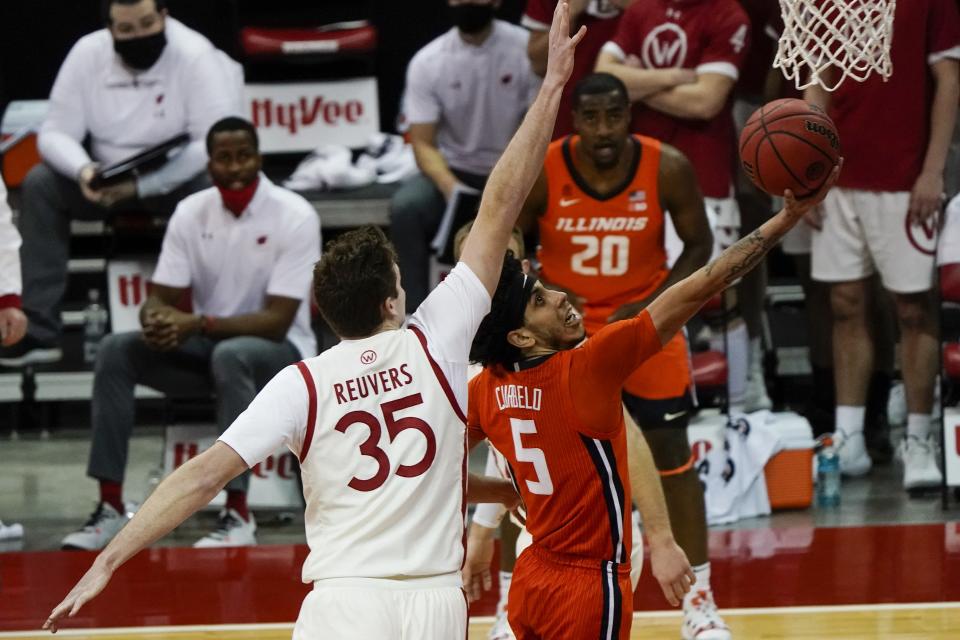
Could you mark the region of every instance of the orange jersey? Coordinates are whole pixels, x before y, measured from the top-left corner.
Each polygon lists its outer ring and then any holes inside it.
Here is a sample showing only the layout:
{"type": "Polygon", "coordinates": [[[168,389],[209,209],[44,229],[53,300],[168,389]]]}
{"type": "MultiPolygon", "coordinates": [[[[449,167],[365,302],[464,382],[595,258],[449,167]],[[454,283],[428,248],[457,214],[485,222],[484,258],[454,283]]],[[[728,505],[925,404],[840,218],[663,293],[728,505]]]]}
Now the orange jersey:
{"type": "Polygon", "coordinates": [[[645,312],[635,318],[607,325],[580,347],[519,363],[511,371],[501,367],[487,368],[470,382],[469,393],[468,427],[474,440],[486,437],[507,460],[526,507],[526,524],[536,545],[554,553],[629,566],[631,539],[631,498],[620,387],[633,370],[662,347],[649,314],[645,312]]]}
{"type": "MultiPolygon", "coordinates": [[[[658,188],[661,142],[642,136],[632,136],[636,159],[629,181],[613,194],[603,197],[594,191],[574,166],[573,155],[580,136],[569,136],[551,144],[546,155],[545,170],[548,188],[547,206],[539,222],[541,276],[545,282],[559,286],[585,298],[584,322],[588,335],[592,335],[606,325],[610,315],[624,304],[644,299],[660,286],[669,273],[664,238],[664,212],[661,208],[658,188]]],[[[636,396],[658,399],[682,396],[691,384],[686,342],[679,333],[659,355],[646,362],[624,386],[627,391],[636,396]]]]}

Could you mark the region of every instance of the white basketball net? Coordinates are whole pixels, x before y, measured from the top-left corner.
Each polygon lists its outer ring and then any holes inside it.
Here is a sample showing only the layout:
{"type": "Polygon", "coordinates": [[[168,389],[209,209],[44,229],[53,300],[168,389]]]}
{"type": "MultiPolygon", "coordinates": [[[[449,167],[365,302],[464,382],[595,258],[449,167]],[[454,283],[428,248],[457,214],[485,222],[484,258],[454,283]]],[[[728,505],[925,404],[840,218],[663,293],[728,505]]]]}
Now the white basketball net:
{"type": "Polygon", "coordinates": [[[879,73],[885,81],[892,72],[890,53],[894,13],[896,0],[780,0],[784,27],[773,66],[781,69],[786,78],[794,81],[798,90],[818,83],[828,91],[833,91],[848,77],[861,83],[873,72],[879,73]]]}

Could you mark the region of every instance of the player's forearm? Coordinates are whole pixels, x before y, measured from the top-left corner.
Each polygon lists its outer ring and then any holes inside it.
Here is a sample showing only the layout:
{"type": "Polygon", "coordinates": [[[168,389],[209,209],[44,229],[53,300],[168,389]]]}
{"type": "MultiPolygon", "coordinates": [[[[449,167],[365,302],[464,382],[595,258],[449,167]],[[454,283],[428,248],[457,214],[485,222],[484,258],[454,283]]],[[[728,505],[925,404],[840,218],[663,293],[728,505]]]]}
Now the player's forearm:
{"type": "Polygon", "coordinates": [[[446,197],[451,193],[458,180],[449,167],[446,160],[438,148],[434,145],[419,141],[415,141],[412,145],[416,161],[419,169],[446,197]]]}
{"type": "Polygon", "coordinates": [[[710,299],[730,286],[761,262],[763,258],[797,222],[809,207],[798,207],[792,211],[785,208],[752,233],[724,251],[717,259],[667,290],[648,307],[662,344],[666,344],[685,323],[710,299]]]}
{"type": "MultiPolygon", "coordinates": [[[[627,424],[628,468],[633,499],[641,515],[646,536],[650,544],[655,545],[674,541],[661,482],[648,444],[637,426],[631,422],[627,424]]],[[[625,419],[629,420],[629,416],[625,413],[625,419]]]]}
{"type": "Polygon", "coordinates": [[[923,163],[922,172],[941,175],[943,173],[956,119],[958,98],[960,98],[960,81],[957,77],[958,62],[950,60],[938,62],[947,66],[948,71],[935,74],[935,90],[931,107],[930,129],[929,138],[923,163]]]}
{"type": "Polygon", "coordinates": [[[513,505],[519,499],[512,482],[502,479],[470,473],[468,478],[467,501],[473,503],[496,503],[513,505]]]}
{"type": "Polygon", "coordinates": [[[634,102],[641,101],[651,95],[673,87],[678,84],[677,70],[671,69],[643,69],[631,66],[618,61],[610,53],[601,53],[595,67],[596,72],[610,73],[620,79],[627,88],[629,101],[634,102]]]}
{"type": "Polygon", "coordinates": [[[96,560],[113,572],[134,555],[171,531],[188,517],[210,502],[222,488],[225,482],[211,481],[211,474],[204,470],[204,454],[189,461],[164,480],[154,491],[130,521],[100,554],[96,560]]]}

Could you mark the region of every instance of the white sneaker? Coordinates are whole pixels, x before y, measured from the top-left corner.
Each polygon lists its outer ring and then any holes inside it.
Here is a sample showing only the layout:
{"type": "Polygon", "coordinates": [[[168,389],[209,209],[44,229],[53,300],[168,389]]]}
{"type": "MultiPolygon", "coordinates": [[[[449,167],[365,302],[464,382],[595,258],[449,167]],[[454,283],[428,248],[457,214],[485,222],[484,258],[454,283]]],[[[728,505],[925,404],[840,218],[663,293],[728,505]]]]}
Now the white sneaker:
{"type": "Polygon", "coordinates": [[[15,540],[21,539],[23,536],[23,526],[19,523],[14,523],[6,526],[1,520],[0,522],[0,541],[15,540]]]}
{"type": "Polygon", "coordinates": [[[904,470],[904,490],[909,490],[942,486],[942,475],[937,465],[937,448],[932,436],[924,440],[913,436],[906,436],[901,443],[899,454],[903,460],[904,470]]]}
{"type": "Polygon", "coordinates": [[[508,622],[506,610],[501,610],[497,615],[488,635],[488,640],[517,640],[508,622]]]}
{"type": "Polygon", "coordinates": [[[712,590],[697,590],[692,596],[684,599],[684,612],[681,633],[683,640],[728,640],[732,638],[731,632],[719,613],[713,597],[712,590]]]}
{"type": "Polygon", "coordinates": [[[838,429],[832,436],[834,443],[837,448],[841,473],[847,476],[857,477],[865,475],[870,471],[872,463],[865,446],[864,435],[862,431],[848,434],[838,429]]]}
{"type": "Polygon", "coordinates": [[[225,509],[220,512],[217,529],[196,542],[192,547],[199,548],[214,548],[248,546],[256,545],[256,523],[251,512],[249,521],[245,521],[234,509],[225,509]]]}
{"type": "Polygon", "coordinates": [[[125,513],[121,514],[111,505],[101,501],[95,510],[81,529],[66,536],[61,543],[62,549],[83,550],[99,550],[105,547],[114,536],[119,532],[129,519],[125,513]]]}

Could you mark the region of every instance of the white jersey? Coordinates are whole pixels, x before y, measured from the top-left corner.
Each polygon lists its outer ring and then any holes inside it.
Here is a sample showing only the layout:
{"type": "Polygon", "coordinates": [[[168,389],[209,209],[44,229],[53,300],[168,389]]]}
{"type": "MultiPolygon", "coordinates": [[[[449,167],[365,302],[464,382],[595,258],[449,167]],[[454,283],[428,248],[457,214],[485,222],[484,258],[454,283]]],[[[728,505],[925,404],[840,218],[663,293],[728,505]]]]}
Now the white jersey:
{"type": "Polygon", "coordinates": [[[490,297],[480,280],[461,262],[428,297],[410,320],[410,328],[383,332],[362,340],[346,340],[316,357],[286,368],[271,381],[221,438],[252,466],[284,443],[300,458],[306,503],[305,524],[310,553],[303,567],[304,582],[346,577],[397,578],[447,575],[458,584],[464,551],[466,495],[466,376],[469,348],[478,325],[490,308],[490,297]]]}

